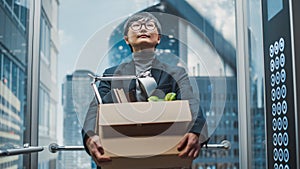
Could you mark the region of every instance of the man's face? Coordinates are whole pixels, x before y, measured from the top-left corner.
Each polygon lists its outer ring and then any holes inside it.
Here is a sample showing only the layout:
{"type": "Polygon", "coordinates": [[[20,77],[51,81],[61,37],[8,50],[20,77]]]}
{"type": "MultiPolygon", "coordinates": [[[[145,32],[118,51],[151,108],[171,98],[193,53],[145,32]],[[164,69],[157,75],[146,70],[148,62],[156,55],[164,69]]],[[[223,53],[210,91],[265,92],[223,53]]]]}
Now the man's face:
{"type": "Polygon", "coordinates": [[[144,19],[140,19],[140,20],[134,22],[133,21],[129,27],[128,31],[127,36],[124,36],[124,38],[127,44],[131,45],[133,52],[137,52],[143,50],[155,50],[155,46],[160,42],[160,35],[158,34],[158,30],[153,20],[145,21],[144,19]]]}

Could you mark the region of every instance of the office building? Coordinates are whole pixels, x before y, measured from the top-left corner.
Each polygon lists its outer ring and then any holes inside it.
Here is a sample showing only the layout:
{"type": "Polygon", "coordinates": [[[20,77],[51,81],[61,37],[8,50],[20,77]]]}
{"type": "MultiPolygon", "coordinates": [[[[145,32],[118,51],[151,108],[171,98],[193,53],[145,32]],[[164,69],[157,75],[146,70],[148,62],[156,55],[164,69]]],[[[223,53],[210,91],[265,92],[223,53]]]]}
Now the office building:
{"type": "MultiPolygon", "coordinates": [[[[62,85],[62,102],[64,114],[63,131],[63,145],[68,146],[79,146],[83,145],[82,140],[81,133],[81,129],[83,124],[84,116],[86,113],[90,102],[93,97],[93,91],[90,85],[91,80],[88,74],[93,72],[83,70],[77,70],[72,74],[66,76],[62,85]]],[[[91,165],[90,158],[85,151],[73,151],[69,152],[59,152],[60,159],[58,168],[83,168],[81,169],[87,168],[91,165]]]]}

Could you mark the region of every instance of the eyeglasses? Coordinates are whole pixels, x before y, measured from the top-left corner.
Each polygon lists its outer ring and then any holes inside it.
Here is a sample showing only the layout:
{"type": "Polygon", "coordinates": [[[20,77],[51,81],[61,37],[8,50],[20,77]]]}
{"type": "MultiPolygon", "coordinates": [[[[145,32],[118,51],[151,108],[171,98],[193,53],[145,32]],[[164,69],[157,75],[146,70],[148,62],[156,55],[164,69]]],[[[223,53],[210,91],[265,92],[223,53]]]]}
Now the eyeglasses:
{"type": "Polygon", "coordinates": [[[130,26],[133,31],[137,31],[141,30],[142,26],[143,25],[144,25],[146,29],[151,31],[155,29],[156,27],[155,23],[152,21],[144,22],[136,21],[132,23],[131,26],[130,26]]]}

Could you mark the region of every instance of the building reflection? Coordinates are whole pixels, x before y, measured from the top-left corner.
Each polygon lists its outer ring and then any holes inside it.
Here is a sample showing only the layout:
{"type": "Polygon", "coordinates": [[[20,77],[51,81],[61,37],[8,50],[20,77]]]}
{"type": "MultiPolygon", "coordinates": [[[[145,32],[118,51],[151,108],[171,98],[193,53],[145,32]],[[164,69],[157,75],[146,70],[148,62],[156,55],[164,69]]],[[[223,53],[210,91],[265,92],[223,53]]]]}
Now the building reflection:
{"type": "MultiPolygon", "coordinates": [[[[93,92],[90,86],[91,79],[89,78],[88,74],[93,72],[85,70],[77,70],[72,74],[66,75],[63,83],[62,90],[62,102],[64,113],[64,120],[63,145],[68,146],[82,146],[81,132],[83,121],[92,97],[93,97],[93,92]]],[[[83,169],[91,167],[91,159],[85,151],[72,151],[70,152],[59,152],[58,168],[74,168],[83,169]]]]}
{"type": "MultiPolygon", "coordinates": [[[[29,11],[26,5],[15,1],[6,0],[0,3],[0,16],[1,20],[0,33],[0,106],[0,147],[20,147],[23,143],[24,138],[23,133],[25,128],[24,124],[24,120],[26,101],[26,74],[25,74],[27,66],[27,39],[28,33],[27,24],[29,11]]],[[[13,167],[21,169],[23,156],[19,155],[20,156],[4,157],[0,159],[0,168],[13,167]]]]}

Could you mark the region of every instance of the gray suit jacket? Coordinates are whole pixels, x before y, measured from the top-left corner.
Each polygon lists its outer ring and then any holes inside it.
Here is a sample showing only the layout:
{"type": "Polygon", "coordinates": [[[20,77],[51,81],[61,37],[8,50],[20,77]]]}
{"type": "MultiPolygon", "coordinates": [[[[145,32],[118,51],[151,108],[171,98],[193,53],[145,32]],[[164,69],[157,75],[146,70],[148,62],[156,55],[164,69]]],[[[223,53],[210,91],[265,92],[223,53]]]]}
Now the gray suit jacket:
{"type": "MultiPolygon", "coordinates": [[[[157,84],[157,89],[151,94],[160,98],[164,98],[165,94],[172,92],[176,92],[176,100],[189,100],[190,109],[192,113],[193,121],[190,132],[201,134],[207,138],[207,130],[202,131],[206,121],[199,104],[199,98],[196,98],[191,86],[190,81],[186,72],[184,68],[172,65],[165,64],[158,60],[154,59],[151,71],[152,76],[155,80],[157,84]]],[[[129,100],[133,102],[136,101],[136,84],[135,80],[127,80],[123,81],[101,81],[98,88],[103,103],[112,103],[114,102],[111,91],[112,88],[123,88],[129,100]]],[[[96,99],[93,99],[88,110],[82,131],[83,142],[85,147],[86,147],[85,143],[87,138],[95,134],[94,130],[96,125],[97,103],[96,99]]],[[[133,61],[123,63],[117,66],[106,69],[103,76],[124,75],[135,75],[135,66],[133,61]]]]}

